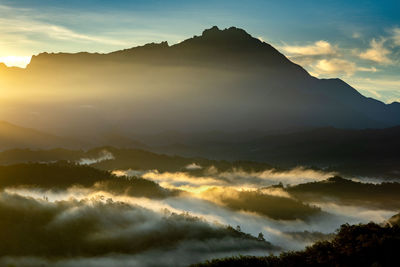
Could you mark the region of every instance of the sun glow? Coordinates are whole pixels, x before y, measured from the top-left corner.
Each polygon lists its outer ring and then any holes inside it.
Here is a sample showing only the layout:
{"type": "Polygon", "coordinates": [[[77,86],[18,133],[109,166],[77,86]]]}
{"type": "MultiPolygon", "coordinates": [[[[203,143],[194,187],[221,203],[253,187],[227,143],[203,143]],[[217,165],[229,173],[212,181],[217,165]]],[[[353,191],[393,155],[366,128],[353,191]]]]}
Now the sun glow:
{"type": "Polygon", "coordinates": [[[5,64],[9,67],[19,67],[24,68],[29,64],[31,60],[31,56],[3,56],[5,57],[0,57],[0,63],[4,63],[5,64]]]}

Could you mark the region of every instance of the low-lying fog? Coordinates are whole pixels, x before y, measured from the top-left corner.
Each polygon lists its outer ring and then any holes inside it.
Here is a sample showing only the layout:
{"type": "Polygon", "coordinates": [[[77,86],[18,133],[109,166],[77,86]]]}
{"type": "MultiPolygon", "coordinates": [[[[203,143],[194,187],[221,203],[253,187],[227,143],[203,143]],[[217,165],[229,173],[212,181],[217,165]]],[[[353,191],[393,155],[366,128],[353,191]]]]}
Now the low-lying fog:
{"type": "MultiPolygon", "coordinates": [[[[398,208],[383,208],[369,205],[362,199],[354,205],[343,205],[346,196],[329,194],[322,198],[309,198],[309,190],[305,199],[298,191],[296,185],[308,184],[322,186],[338,183],[327,179],[337,174],[303,168],[286,171],[267,170],[256,172],[248,172],[238,169],[220,171],[215,167],[204,168],[195,162],[181,168],[181,172],[170,172],[129,170],[114,170],[111,182],[97,181],[92,186],[72,185],[65,188],[49,188],[38,184],[34,186],[6,186],[0,194],[0,212],[5,219],[0,222],[1,228],[9,230],[3,233],[2,239],[10,241],[0,245],[0,263],[5,265],[12,264],[19,266],[40,266],[49,264],[57,266],[185,266],[212,258],[236,255],[267,255],[289,250],[298,250],[319,240],[329,239],[338,227],[343,223],[355,224],[373,221],[380,224],[398,212],[398,208]],[[166,194],[134,195],[144,186],[155,188],[166,194]],[[131,183],[133,188],[120,190],[116,183],[131,183]],[[138,177],[157,183],[161,188],[154,184],[143,185],[138,182],[143,180],[132,177],[138,177]]],[[[85,166],[98,161],[97,159],[84,159],[79,162],[85,166]]],[[[362,178],[356,178],[351,186],[363,186],[362,178]]],[[[103,154],[104,160],[113,158],[112,154],[103,154]]]]}

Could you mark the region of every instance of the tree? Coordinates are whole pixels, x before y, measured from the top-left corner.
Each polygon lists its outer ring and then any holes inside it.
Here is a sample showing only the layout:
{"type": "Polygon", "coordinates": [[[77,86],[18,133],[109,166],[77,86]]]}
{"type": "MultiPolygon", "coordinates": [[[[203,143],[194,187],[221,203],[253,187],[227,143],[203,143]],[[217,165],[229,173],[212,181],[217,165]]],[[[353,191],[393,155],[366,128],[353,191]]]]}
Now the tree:
{"type": "Polygon", "coordinates": [[[261,231],[258,235],[257,239],[260,241],[265,241],[265,240],[264,236],[262,232],[261,231]]]}
{"type": "Polygon", "coordinates": [[[241,229],[240,225],[237,225],[236,227],[236,231],[241,232],[242,232],[241,229]]]}

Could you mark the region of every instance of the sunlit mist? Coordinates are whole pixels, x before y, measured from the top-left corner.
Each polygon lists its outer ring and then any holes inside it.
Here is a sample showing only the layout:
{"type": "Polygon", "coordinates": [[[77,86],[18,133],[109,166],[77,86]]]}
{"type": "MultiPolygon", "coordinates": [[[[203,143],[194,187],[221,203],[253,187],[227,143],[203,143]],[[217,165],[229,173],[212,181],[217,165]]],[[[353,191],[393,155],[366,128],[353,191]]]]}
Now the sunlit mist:
{"type": "Polygon", "coordinates": [[[29,64],[31,60],[31,56],[2,56],[4,57],[0,57],[0,63],[4,63],[6,66],[11,67],[17,67],[24,68],[29,64]]]}

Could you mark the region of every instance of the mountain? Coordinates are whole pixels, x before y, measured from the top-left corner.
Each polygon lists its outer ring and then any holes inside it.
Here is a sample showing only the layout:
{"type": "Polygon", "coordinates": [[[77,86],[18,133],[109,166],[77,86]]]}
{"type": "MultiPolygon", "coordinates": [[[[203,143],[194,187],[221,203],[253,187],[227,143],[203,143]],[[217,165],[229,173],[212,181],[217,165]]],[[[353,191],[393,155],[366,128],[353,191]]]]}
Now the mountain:
{"type": "MultiPolygon", "coordinates": [[[[32,152],[23,149],[53,149],[58,148],[81,149],[86,149],[98,146],[107,146],[109,145],[120,148],[129,148],[146,149],[149,147],[141,142],[136,141],[126,136],[111,131],[97,136],[95,138],[91,136],[59,136],[51,134],[31,128],[22,127],[4,121],[0,121],[0,151],[15,149],[19,150],[22,154],[32,152]]],[[[63,154],[63,149],[55,149],[57,156],[59,151],[63,154]]],[[[56,156],[53,160],[63,159],[56,156]]],[[[71,160],[68,157],[64,160],[71,160]]],[[[30,160],[34,162],[34,157],[30,160]]]]}
{"type": "Polygon", "coordinates": [[[222,142],[219,135],[214,140],[206,139],[202,142],[190,141],[188,137],[180,137],[182,142],[152,148],[152,150],[159,153],[176,154],[187,156],[197,156],[215,159],[236,160],[247,160],[263,162],[288,168],[299,166],[311,166],[325,169],[329,171],[337,171],[346,175],[351,175],[375,177],[400,178],[400,156],[398,152],[400,148],[400,126],[382,129],[341,129],[329,127],[294,131],[289,133],[279,133],[269,134],[262,137],[255,137],[251,140],[229,141],[229,134],[222,142]]]}
{"type": "Polygon", "coordinates": [[[72,139],[60,137],[42,132],[29,128],[20,127],[10,123],[2,121],[0,121],[0,151],[1,151],[13,148],[31,148],[35,149],[42,148],[69,147],[79,147],[80,143],[77,141],[72,139]]]}
{"type": "MultiPolygon", "coordinates": [[[[233,27],[222,30],[216,27],[205,30],[202,34],[171,46],[166,42],[149,44],[106,54],[90,53],[59,53],[55,54],[43,53],[33,57],[26,70],[9,70],[9,78],[0,85],[12,89],[21,106],[15,113],[34,109],[45,116],[27,119],[27,125],[36,125],[40,128],[51,126],[58,129],[95,134],[115,127],[123,132],[198,131],[210,130],[230,132],[248,130],[264,131],[297,127],[381,128],[400,124],[400,103],[395,103],[388,105],[374,99],[365,97],[341,79],[318,79],[310,75],[300,66],[292,62],[272,46],[253,37],[241,29],[233,27]],[[43,96],[46,101],[34,103],[18,98],[25,93],[43,96]]],[[[8,114],[15,117],[19,114],[8,114]]],[[[8,72],[3,69],[0,73],[8,72]]]]}

